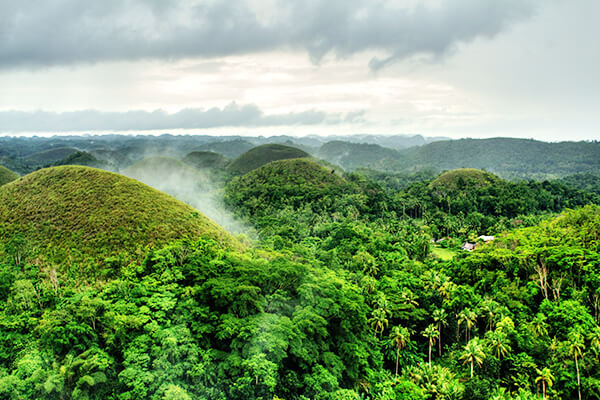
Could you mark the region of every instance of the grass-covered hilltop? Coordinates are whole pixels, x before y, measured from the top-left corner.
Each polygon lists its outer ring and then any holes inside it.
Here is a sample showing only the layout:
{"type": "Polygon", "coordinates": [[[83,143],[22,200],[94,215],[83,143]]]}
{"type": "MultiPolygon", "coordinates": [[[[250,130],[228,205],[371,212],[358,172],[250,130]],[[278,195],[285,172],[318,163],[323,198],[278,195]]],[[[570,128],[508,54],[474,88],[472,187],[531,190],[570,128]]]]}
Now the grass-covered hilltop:
{"type": "MultiPolygon", "coordinates": [[[[0,237],[5,244],[4,253],[21,259],[19,264],[26,261],[51,265],[65,271],[71,268],[77,269],[91,263],[98,264],[98,269],[106,268],[108,264],[116,264],[120,267],[140,258],[147,247],[158,247],[180,238],[206,235],[216,240],[227,242],[232,240],[226,232],[196,210],[163,193],[132,179],[116,174],[87,167],[65,166],[39,170],[0,188],[0,237]]],[[[89,273],[95,273],[88,267],[89,273]]]]}
{"type": "Polygon", "coordinates": [[[448,171],[441,174],[429,184],[431,188],[444,193],[452,193],[469,187],[474,188],[480,188],[489,187],[501,180],[495,175],[481,170],[469,168],[462,168],[454,170],[448,171]]]}
{"type": "Polygon", "coordinates": [[[240,177],[233,179],[227,186],[228,200],[236,205],[232,208],[247,209],[250,215],[263,214],[268,214],[271,206],[299,205],[309,201],[316,200],[328,194],[332,190],[344,189],[348,187],[347,182],[333,171],[307,159],[298,158],[271,162],[240,177]]]}
{"type": "MultiPolygon", "coordinates": [[[[442,170],[422,168],[386,170],[387,160],[408,164],[396,154],[421,154],[423,161],[429,145],[454,148],[438,141],[418,148],[384,148],[381,144],[401,142],[358,138],[298,138],[180,137],[166,135],[153,137],[60,138],[0,139],[0,161],[18,173],[0,169],[0,216],[0,399],[173,400],[467,400],[600,399],[600,187],[594,159],[577,152],[580,164],[564,164],[571,173],[556,179],[513,179],[491,168],[467,163],[442,170]],[[123,174],[78,165],[44,167],[26,157],[52,149],[78,149],[54,163],[75,163],[93,159],[123,174]]],[[[448,159],[461,164],[462,157],[448,153],[448,159]]]]}
{"type": "Polygon", "coordinates": [[[298,158],[309,157],[309,154],[297,148],[280,144],[266,144],[251,149],[241,155],[231,162],[227,167],[229,171],[238,174],[244,174],[270,162],[280,160],[298,158]]]}
{"type": "Polygon", "coordinates": [[[217,168],[215,169],[225,168],[228,162],[227,158],[221,154],[210,151],[195,151],[187,154],[182,160],[184,162],[199,169],[203,169],[206,168],[210,169],[217,168]]]}

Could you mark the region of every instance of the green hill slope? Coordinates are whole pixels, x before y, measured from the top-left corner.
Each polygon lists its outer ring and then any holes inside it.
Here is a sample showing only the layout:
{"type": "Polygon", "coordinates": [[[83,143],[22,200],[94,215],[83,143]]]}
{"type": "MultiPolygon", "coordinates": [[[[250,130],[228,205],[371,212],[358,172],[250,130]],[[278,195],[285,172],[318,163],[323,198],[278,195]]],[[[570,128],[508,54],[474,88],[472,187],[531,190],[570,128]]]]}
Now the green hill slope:
{"type": "Polygon", "coordinates": [[[75,148],[67,147],[61,147],[57,148],[43,151],[28,155],[25,159],[28,162],[43,165],[51,164],[64,159],[79,151],[75,148]]]}
{"type": "Polygon", "coordinates": [[[0,186],[4,185],[19,178],[19,175],[15,172],[0,165],[0,186]]]}
{"type": "Polygon", "coordinates": [[[83,151],[78,151],[74,153],[63,159],[54,163],[52,166],[71,165],[79,165],[105,169],[112,166],[108,163],[98,159],[90,153],[83,151]]]}
{"type": "Polygon", "coordinates": [[[304,204],[320,200],[325,196],[352,188],[357,189],[344,179],[337,175],[334,170],[326,168],[308,159],[298,159],[280,160],[269,163],[242,176],[233,179],[226,187],[226,198],[228,203],[238,210],[244,210],[251,215],[269,214],[271,210],[278,210],[288,206],[297,208],[304,204]]]}
{"type": "Polygon", "coordinates": [[[582,172],[600,172],[600,142],[571,142],[549,143],[534,140],[503,138],[492,139],[466,139],[434,142],[420,147],[400,152],[401,156],[395,161],[386,163],[385,169],[399,171],[410,171],[426,169],[434,169],[438,171],[449,170],[459,168],[474,168],[487,170],[509,179],[520,178],[541,180],[555,178],[582,172]]]}
{"type": "Polygon", "coordinates": [[[229,171],[239,174],[245,174],[270,162],[279,160],[310,157],[308,153],[296,148],[279,144],[266,144],[251,149],[234,160],[227,167],[229,171]]]}
{"type": "Polygon", "coordinates": [[[331,141],[321,146],[317,152],[317,156],[327,161],[341,166],[347,170],[353,170],[361,167],[365,167],[377,169],[383,169],[391,161],[399,159],[399,155],[398,151],[380,146],[376,144],[358,143],[353,143],[341,141],[331,141]]]}
{"type": "Polygon", "coordinates": [[[147,246],[157,246],[182,237],[196,237],[204,235],[232,245],[235,240],[217,225],[194,209],[166,194],[124,176],[88,167],[74,166],[63,166],[39,170],[0,188],[0,240],[9,241],[17,235],[32,246],[28,251],[28,258],[38,263],[51,265],[57,263],[75,268],[80,263],[88,265],[103,264],[106,257],[118,257],[121,266],[139,257],[147,246]]]}
{"type": "Polygon", "coordinates": [[[204,144],[199,146],[194,149],[200,151],[210,151],[218,153],[230,159],[235,158],[254,147],[254,145],[247,141],[238,139],[236,140],[230,140],[219,142],[213,142],[204,144]]]}
{"type": "Polygon", "coordinates": [[[488,187],[500,181],[500,178],[493,174],[481,170],[469,168],[461,168],[440,174],[439,176],[430,183],[430,187],[435,190],[446,193],[450,193],[467,188],[481,188],[488,187]]]}
{"type": "Polygon", "coordinates": [[[202,169],[207,168],[211,169],[216,168],[224,168],[228,162],[227,158],[220,154],[210,151],[195,151],[187,154],[182,160],[184,162],[196,168],[202,169]]]}

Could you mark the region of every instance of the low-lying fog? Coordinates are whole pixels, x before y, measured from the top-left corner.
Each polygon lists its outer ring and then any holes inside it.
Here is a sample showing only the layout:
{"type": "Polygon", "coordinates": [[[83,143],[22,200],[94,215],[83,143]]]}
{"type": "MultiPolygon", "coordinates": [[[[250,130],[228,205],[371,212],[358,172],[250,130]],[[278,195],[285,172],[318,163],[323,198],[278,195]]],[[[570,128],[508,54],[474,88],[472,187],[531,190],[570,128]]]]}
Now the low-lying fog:
{"type": "Polygon", "coordinates": [[[201,171],[173,159],[156,157],[147,159],[121,171],[123,175],[136,179],[154,188],[169,194],[197,209],[232,234],[251,234],[251,228],[237,220],[224,206],[222,198],[223,190],[222,184],[215,182],[209,171],[201,171]]]}

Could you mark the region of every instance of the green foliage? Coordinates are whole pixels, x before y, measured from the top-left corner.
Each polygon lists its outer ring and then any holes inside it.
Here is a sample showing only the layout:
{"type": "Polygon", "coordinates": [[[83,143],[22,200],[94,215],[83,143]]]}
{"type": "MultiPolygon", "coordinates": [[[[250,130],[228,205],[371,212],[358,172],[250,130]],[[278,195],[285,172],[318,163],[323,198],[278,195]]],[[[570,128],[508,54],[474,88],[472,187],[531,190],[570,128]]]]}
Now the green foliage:
{"type": "Polygon", "coordinates": [[[324,197],[331,197],[354,191],[355,187],[331,171],[307,159],[293,159],[287,160],[275,161],[252,171],[245,175],[234,179],[227,186],[226,200],[234,209],[243,210],[248,215],[259,217],[271,214],[275,208],[279,210],[287,206],[297,209],[308,203],[317,203],[315,206],[322,210],[331,211],[335,206],[328,204],[324,197]]]}
{"type": "MultiPolygon", "coordinates": [[[[482,171],[453,170],[436,178],[383,173],[343,174],[305,158],[274,161],[231,180],[224,191],[228,206],[260,233],[252,247],[245,248],[193,209],[127,177],[83,167],[64,167],[41,170],[0,189],[0,399],[260,399],[267,400],[451,399],[563,399],[600,397],[600,207],[591,205],[563,212],[564,208],[595,202],[596,198],[558,182],[508,182],[482,171]],[[491,231],[498,234],[495,240],[468,253],[457,250],[457,237],[431,245],[431,237],[449,232],[467,237],[491,231]],[[450,261],[430,256],[432,245],[456,255],[450,261]]],[[[192,171],[190,182],[202,179],[197,170],[173,159],[155,159],[143,166],[192,171]]],[[[139,154],[138,142],[123,140],[122,154],[139,154]]],[[[172,150],[177,158],[198,145],[189,137],[185,146],[172,150]]],[[[170,138],[149,138],[147,143],[172,143],[170,138]]]]}
{"type": "MultiPolygon", "coordinates": [[[[517,226],[527,226],[536,224],[545,215],[592,203],[599,204],[600,200],[596,195],[575,189],[557,181],[551,182],[508,182],[484,171],[469,169],[460,169],[443,173],[430,182],[416,182],[399,192],[390,191],[397,204],[402,206],[402,214],[415,218],[423,218],[431,229],[432,236],[436,238],[459,237],[464,241],[474,241],[479,235],[492,235],[517,226]]],[[[385,182],[385,174],[379,174],[380,181],[385,182]]]]}
{"type": "MultiPolygon", "coordinates": [[[[270,255],[271,261],[249,254],[241,254],[220,247],[210,240],[195,242],[181,242],[150,253],[128,278],[115,279],[101,288],[89,290],[83,294],[62,288],[54,306],[31,306],[27,313],[36,319],[36,328],[29,334],[29,347],[45,349],[43,354],[27,351],[13,355],[14,361],[3,361],[0,368],[8,372],[0,377],[0,395],[13,391],[21,396],[50,396],[80,398],[101,398],[107,395],[122,399],[205,398],[271,398],[276,394],[283,398],[298,398],[299,393],[314,398],[356,398],[353,389],[370,368],[378,368],[367,320],[367,307],[358,287],[345,278],[322,266],[292,262],[275,253],[270,255]],[[20,381],[23,386],[9,387],[12,380],[20,381]]],[[[1,315],[0,336],[4,338],[20,331],[19,327],[4,324],[7,320],[23,314],[22,310],[12,306],[1,315]]]]}
{"type": "Polygon", "coordinates": [[[600,175],[596,174],[586,173],[581,173],[567,176],[559,180],[562,183],[573,188],[588,192],[593,193],[600,195],[600,175]]]}
{"type": "Polygon", "coordinates": [[[355,172],[372,180],[378,183],[385,188],[397,192],[402,190],[414,183],[434,180],[438,174],[431,170],[424,170],[411,173],[384,172],[366,168],[357,168],[355,172]]]}

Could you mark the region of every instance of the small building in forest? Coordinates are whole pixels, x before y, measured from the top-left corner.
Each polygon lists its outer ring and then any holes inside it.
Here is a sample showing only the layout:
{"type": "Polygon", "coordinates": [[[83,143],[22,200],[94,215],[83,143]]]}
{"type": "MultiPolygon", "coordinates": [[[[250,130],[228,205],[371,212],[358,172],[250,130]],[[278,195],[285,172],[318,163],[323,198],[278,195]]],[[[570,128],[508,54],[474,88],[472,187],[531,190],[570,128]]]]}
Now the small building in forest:
{"type": "Polygon", "coordinates": [[[471,251],[475,249],[475,245],[476,244],[467,242],[463,244],[462,249],[467,251],[471,251]]]}

